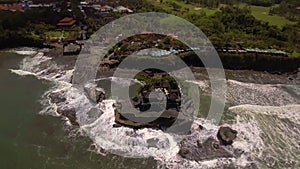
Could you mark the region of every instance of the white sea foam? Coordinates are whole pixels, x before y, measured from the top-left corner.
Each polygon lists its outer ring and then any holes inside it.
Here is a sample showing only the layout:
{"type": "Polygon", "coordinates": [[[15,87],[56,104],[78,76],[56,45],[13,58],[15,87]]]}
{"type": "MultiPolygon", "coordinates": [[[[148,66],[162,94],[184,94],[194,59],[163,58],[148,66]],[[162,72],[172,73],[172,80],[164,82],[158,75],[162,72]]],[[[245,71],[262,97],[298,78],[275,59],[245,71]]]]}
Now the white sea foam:
{"type": "Polygon", "coordinates": [[[21,68],[17,70],[15,70],[11,69],[10,71],[19,75],[24,76],[31,75],[35,76],[39,79],[42,79],[52,81],[56,83],[61,83],[65,85],[69,85],[73,74],[73,69],[69,70],[65,70],[59,67],[55,62],[51,61],[53,59],[52,58],[45,56],[43,52],[38,52],[38,53],[32,56],[25,57],[21,62],[19,66],[21,68]]]}
{"type": "MultiPolygon", "coordinates": [[[[149,129],[134,130],[126,127],[113,128],[114,120],[114,112],[112,106],[113,100],[105,100],[100,106],[89,100],[82,91],[71,86],[70,81],[73,70],[63,70],[55,64],[51,63],[42,70],[40,64],[46,64],[52,59],[40,54],[30,57],[26,57],[21,64],[21,70],[10,70],[14,73],[22,75],[33,75],[45,79],[56,82],[55,88],[50,89],[50,92],[63,92],[67,99],[65,104],[58,106],[71,106],[75,108],[78,121],[84,134],[92,139],[99,153],[103,154],[103,150],[128,157],[138,157],[140,158],[151,157],[157,160],[164,166],[171,168],[222,168],[222,166],[232,164],[238,167],[247,167],[255,163],[259,167],[282,167],[279,163],[291,164],[292,167],[297,161],[297,152],[300,148],[299,137],[300,133],[299,128],[299,105],[292,105],[279,107],[269,106],[272,105],[283,105],[287,103],[296,103],[300,101],[282,88],[287,87],[296,95],[300,92],[293,86],[271,85],[261,85],[228,80],[229,90],[227,97],[232,103],[241,104],[239,103],[270,105],[268,106],[246,105],[231,107],[230,111],[236,113],[235,123],[229,126],[238,131],[238,136],[232,146],[236,149],[240,149],[243,153],[239,158],[221,158],[199,162],[192,161],[184,159],[178,155],[179,148],[178,144],[180,136],[165,133],[159,130],[149,129]],[[90,110],[94,108],[99,108],[100,112],[89,114],[90,110]],[[268,164],[261,164],[262,158],[268,164]],[[286,146],[281,144],[286,142],[286,146]],[[281,156],[286,153],[286,157],[281,156]]],[[[200,140],[203,140],[210,136],[216,136],[218,127],[203,119],[196,119],[192,128],[192,134],[200,140]],[[200,123],[206,129],[200,132],[196,129],[200,123]]],[[[51,112],[58,116],[57,105],[49,102],[49,98],[47,98],[45,109],[41,113],[46,114],[51,112]]],[[[210,86],[205,82],[194,82],[205,90],[210,86]]]]}
{"type": "Polygon", "coordinates": [[[230,107],[229,110],[230,110],[241,113],[249,112],[257,114],[262,114],[272,116],[276,116],[282,119],[288,119],[295,123],[300,125],[300,105],[298,104],[296,105],[277,106],[266,106],[248,105],[242,105],[230,107]]]}
{"type": "MultiPolygon", "coordinates": [[[[179,148],[178,144],[180,136],[164,133],[164,131],[147,128],[136,131],[130,128],[125,127],[113,128],[114,120],[114,112],[112,106],[113,100],[105,100],[102,105],[97,105],[89,100],[81,90],[71,87],[71,83],[68,83],[72,75],[72,70],[66,71],[61,70],[56,64],[47,65],[44,70],[39,66],[42,64],[46,64],[52,59],[39,54],[32,57],[28,57],[24,59],[21,65],[21,70],[12,70],[12,72],[22,75],[33,75],[39,78],[56,82],[55,89],[51,88],[49,92],[63,92],[67,99],[64,105],[58,105],[51,103],[47,97],[46,97],[49,93],[44,94],[48,101],[43,102],[45,108],[40,113],[45,114],[49,114],[56,116],[60,116],[57,112],[57,106],[70,106],[75,108],[77,119],[83,132],[94,141],[99,153],[103,150],[124,156],[140,158],[151,157],[157,160],[169,168],[201,168],[199,167],[213,168],[216,166],[228,163],[233,159],[218,159],[199,162],[185,160],[178,155],[179,148]],[[89,117],[88,112],[93,108],[99,108],[104,113],[98,117],[97,113],[93,119],[89,117]],[[58,77],[56,76],[61,74],[64,74],[62,76],[58,77]],[[56,71],[48,71],[53,69],[56,71]]],[[[212,135],[216,135],[218,127],[199,119],[200,120],[195,122],[194,126],[202,125],[206,128],[205,132],[197,133],[199,138],[203,140],[212,135]]],[[[111,80],[119,81],[116,78],[111,80]]]]}
{"type": "Polygon", "coordinates": [[[289,166],[299,166],[300,133],[299,124],[299,119],[300,105],[274,106],[241,105],[232,107],[229,109],[237,114],[236,123],[232,126],[238,129],[238,131],[247,131],[239,133],[238,139],[234,142],[233,146],[238,147],[244,147],[244,155],[248,162],[250,158],[257,163],[258,166],[262,167],[262,166],[270,168],[281,168],[289,166]],[[264,161],[264,164],[259,163],[256,161],[264,161]]]}
{"type": "Polygon", "coordinates": [[[13,50],[12,51],[20,55],[33,55],[37,53],[37,49],[33,48],[25,47],[24,48],[20,48],[13,50]]]}
{"type": "Polygon", "coordinates": [[[31,72],[18,69],[18,70],[13,69],[9,69],[11,72],[21,76],[25,76],[30,75],[36,76],[36,74],[31,72]]]}
{"type": "Polygon", "coordinates": [[[299,93],[299,88],[295,85],[284,85],[264,84],[246,83],[240,82],[233,80],[228,80],[227,99],[227,101],[236,105],[240,105],[249,104],[253,105],[272,106],[281,106],[289,104],[300,104],[299,93]],[[298,98],[294,95],[298,93],[298,98]],[[285,88],[287,88],[290,90],[285,90],[285,88]]]}

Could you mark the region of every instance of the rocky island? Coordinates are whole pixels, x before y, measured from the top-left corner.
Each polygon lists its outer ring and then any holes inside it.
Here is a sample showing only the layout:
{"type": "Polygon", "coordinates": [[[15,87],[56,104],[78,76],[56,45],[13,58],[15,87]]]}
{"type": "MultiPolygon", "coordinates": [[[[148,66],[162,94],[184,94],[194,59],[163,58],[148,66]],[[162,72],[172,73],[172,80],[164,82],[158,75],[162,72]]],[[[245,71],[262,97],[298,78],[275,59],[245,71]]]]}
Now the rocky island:
{"type": "MultiPolygon", "coordinates": [[[[177,85],[175,80],[171,78],[167,73],[159,71],[153,71],[145,70],[135,78],[145,85],[139,87],[139,92],[132,96],[130,100],[119,100],[113,104],[114,112],[114,118],[115,124],[113,124],[113,128],[124,127],[128,127],[137,130],[145,128],[150,128],[165,131],[176,121],[181,110],[184,111],[192,111],[190,110],[182,110],[181,103],[181,96],[185,89],[182,89],[177,85]],[[154,90],[164,94],[167,100],[165,110],[156,118],[156,114],[152,114],[146,111],[153,105],[158,109],[162,109],[161,99],[162,95],[157,94],[156,96],[154,90]],[[134,108],[140,111],[141,113],[146,112],[146,114],[137,116],[135,113],[129,112],[122,112],[121,108],[129,104],[133,104],[134,108]],[[142,81],[146,76],[149,81],[142,81]],[[151,121],[152,117],[156,120],[151,121]]],[[[215,136],[211,136],[204,140],[200,139],[201,133],[206,130],[203,126],[199,125],[199,127],[193,131],[190,131],[188,135],[184,136],[183,140],[179,144],[179,148],[178,155],[185,159],[197,161],[209,160],[217,158],[236,158],[241,155],[241,152],[231,146],[238,133],[234,130],[228,127],[220,127],[216,135],[215,136]]],[[[70,121],[72,125],[79,126],[76,114],[76,109],[69,104],[67,100],[64,92],[53,92],[49,94],[50,102],[57,104],[57,112],[70,121]]],[[[87,85],[84,91],[89,98],[94,97],[91,95],[95,94],[96,101],[99,105],[107,96],[105,90],[99,87],[91,86],[87,85]]],[[[179,124],[186,127],[187,126],[191,127],[193,122],[192,120],[182,119],[182,123],[179,124]]],[[[184,102],[192,102],[189,100],[184,100],[184,102]]]]}

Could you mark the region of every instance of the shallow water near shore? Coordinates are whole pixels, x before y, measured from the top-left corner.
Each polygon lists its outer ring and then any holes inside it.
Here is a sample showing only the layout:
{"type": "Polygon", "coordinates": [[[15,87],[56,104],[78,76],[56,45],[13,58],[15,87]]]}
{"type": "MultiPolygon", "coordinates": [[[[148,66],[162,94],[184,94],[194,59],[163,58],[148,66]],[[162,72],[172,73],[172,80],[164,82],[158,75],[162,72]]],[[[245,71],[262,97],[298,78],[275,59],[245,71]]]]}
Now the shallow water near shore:
{"type": "MultiPolygon", "coordinates": [[[[47,76],[40,70],[31,69],[32,63],[39,65],[42,60],[46,66],[49,59],[38,56],[32,57],[18,55],[11,52],[0,52],[0,60],[0,86],[1,93],[0,98],[2,107],[0,117],[0,136],[1,148],[0,156],[4,163],[0,163],[0,168],[148,168],[158,168],[164,166],[171,168],[197,168],[201,167],[214,168],[230,167],[235,168],[295,168],[300,167],[299,160],[299,135],[300,91],[298,82],[291,80],[285,75],[273,75],[265,72],[243,71],[226,71],[229,78],[227,82],[228,90],[226,95],[227,101],[227,106],[222,123],[228,123],[231,127],[239,132],[238,137],[233,146],[243,152],[242,156],[236,159],[218,159],[201,162],[195,162],[181,159],[173,154],[177,150],[168,151],[169,154],[161,157],[151,151],[137,152],[148,158],[128,158],[104,152],[115,148],[103,143],[113,140],[115,144],[125,145],[120,139],[127,138],[126,132],[130,133],[130,129],[122,128],[115,129],[110,127],[113,122],[109,120],[113,117],[109,110],[95,123],[82,127],[86,134],[81,134],[80,129],[72,127],[59,117],[55,117],[55,113],[48,103],[44,93],[58,89],[57,82],[38,78],[47,76]],[[109,128],[110,132],[104,133],[102,128],[109,128]],[[97,152],[91,151],[96,148],[97,152]],[[27,64],[25,69],[23,63],[27,64]]],[[[203,135],[215,134],[218,126],[214,126],[200,119],[196,122],[208,129],[203,135]]],[[[209,96],[202,96],[203,106],[201,110],[206,111],[205,105],[209,105],[209,96]]],[[[140,130],[137,134],[149,136],[157,131],[140,130]]],[[[199,85],[204,94],[208,87],[204,79],[199,85]]],[[[58,81],[63,78],[54,74],[50,77],[57,77],[58,81]]],[[[133,143],[138,143],[131,137],[127,137],[133,143]]],[[[156,132],[165,136],[161,131],[156,132]]],[[[122,151],[123,149],[117,149],[114,151],[122,151]]]]}
{"type": "Polygon", "coordinates": [[[102,156],[89,149],[92,143],[90,139],[86,137],[82,137],[76,133],[76,129],[66,125],[64,121],[59,118],[48,115],[40,115],[39,112],[44,109],[43,104],[40,103],[43,94],[55,85],[47,80],[39,80],[34,76],[20,76],[9,71],[9,69],[19,69],[19,64],[25,56],[20,55],[8,52],[0,52],[0,101],[1,105],[0,118],[0,168],[12,169],[25,168],[71,168],[140,168],[137,166],[145,166],[148,168],[155,166],[155,161],[150,159],[129,159],[112,155],[102,156]]]}

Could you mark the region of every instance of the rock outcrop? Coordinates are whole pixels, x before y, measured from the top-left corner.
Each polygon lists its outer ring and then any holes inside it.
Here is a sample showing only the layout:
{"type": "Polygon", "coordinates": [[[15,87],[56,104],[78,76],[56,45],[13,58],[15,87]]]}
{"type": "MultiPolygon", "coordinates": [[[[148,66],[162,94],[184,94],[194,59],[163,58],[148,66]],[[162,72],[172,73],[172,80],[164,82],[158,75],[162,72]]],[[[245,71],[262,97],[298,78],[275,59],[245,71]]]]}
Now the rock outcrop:
{"type": "Polygon", "coordinates": [[[63,116],[64,117],[68,118],[71,124],[74,125],[79,125],[77,121],[75,108],[69,105],[66,102],[67,99],[66,98],[63,91],[59,91],[61,92],[53,92],[48,95],[49,98],[51,103],[56,104],[57,108],[57,113],[63,116]]]}
{"type": "Polygon", "coordinates": [[[228,158],[235,157],[235,154],[229,150],[224,146],[221,145],[218,140],[214,139],[213,137],[209,137],[209,138],[202,142],[200,140],[196,140],[194,136],[190,136],[183,139],[180,143],[180,148],[179,155],[180,155],[184,158],[191,160],[197,161],[210,160],[218,158],[228,158]]]}
{"type": "Polygon", "coordinates": [[[221,144],[224,145],[230,145],[234,142],[233,141],[237,136],[237,131],[232,129],[229,127],[220,127],[219,131],[218,132],[217,136],[220,141],[221,144]]]}
{"type": "MultiPolygon", "coordinates": [[[[62,105],[64,106],[58,105],[57,108],[57,112],[63,116],[69,119],[69,120],[72,125],[74,125],[78,126],[79,125],[77,121],[76,112],[75,108],[67,105],[62,105]]],[[[66,104],[63,102],[61,103],[59,104],[66,104]]]]}
{"type": "Polygon", "coordinates": [[[160,72],[156,70],[147,70],[142,73],[139,78],[146,79],[143,86],[139,89],[138,93],[132,96],[130,100],[124,99],[119,99],[117,103],[114,105],[115,111],[115,122],[124,126],[135,128],[135,129],[147,127],[156,128],[166,131],[174,133],[186,134],[192,123],[192,117],[194,110],[194,106],[192,102],[189,98],[183,97],[183,94],[188,95],[185,93],[181,93],[184,87],[180,87],[174,79],[169,75],[165,72],[160,72]],[[128,111],[131,107],[135,108],[138,113],[132,111],[128,111]],[[180,115],[179,112],[183,112],[180,115]]]}
{"type": "Polygon", "coordinates": [[[105,98],[105,93],[104,89],[103,89],[99,87],[96,86],[98,85],[91,83],[89,83],[84,86],[84,91],[86,95],[89,99],[93,100],[98,103],[103,101],[105,98]]]}
{"type": "Polygon", "coordinates": [[[51,103],[57,103],[55,104],[59,103],[64,102],[66,101],[66,97],[64,97],[62,93],[58,92],[53,92],[49,94],[49,96],[51,103]]]}

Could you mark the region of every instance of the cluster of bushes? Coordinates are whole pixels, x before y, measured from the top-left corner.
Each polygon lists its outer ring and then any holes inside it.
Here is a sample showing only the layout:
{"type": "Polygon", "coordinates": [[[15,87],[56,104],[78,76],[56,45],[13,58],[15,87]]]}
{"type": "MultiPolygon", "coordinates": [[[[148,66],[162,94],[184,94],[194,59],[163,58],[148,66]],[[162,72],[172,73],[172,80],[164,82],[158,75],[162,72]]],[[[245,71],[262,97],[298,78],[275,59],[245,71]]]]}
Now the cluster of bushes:
{"type": "MultiPolygon", "coordinates": [[[[284,57],[259,54],[250,53],[242,54],[238,54],[220,53],[219,55],[222,62],[224,68],[227,69],[249,69],[263,71],[274,71],[289,72],[297,70],[300,66],[299,58],[284,57]]],[[[204,66],[202,62],[199,59],[194,53],[190,53],[182,55],[181,54],[181,58],[186,62],[186,64],[194,66],[200,66],[200,67],[204,66]]]]}
{"type": "Polygon", "coordinates": [[[288,19],[292,21],[300,21],[300,9],[297,9],[297,7],[300,7],[300,1],[298,0],[282,0],[279,5],[271,8],[270,13],[271,14],[276,14],[284,16],[288,19]]]}
{"type": "Polygon", "coordinates": [[[180,0],[178,1],[182,1],[188,4],[193,3],[201,4],[203,7],[214,8],[218,8],[220,4],[226,4],[231,5],[239,3],[246,3],[250,5],[264,6],[267,7],[271,6],[275,4],[279,4],[279,3],[284,0],[180,0]]]}
{"type": "Polygon", "coordinates": [[[237,47],[242,43],[243,47],[260,48],[265,49],[272,48],[284,50],[290,52],[300,49],[300,23],[293,25],[287,25],[282,28],[276,26],[272,26],[265,22],[260,21],[256,19],[251,13],[250,7],[239,8],[238,6],[227,6],[220,9],[222,10],[217,12],[212,16],[198,16],[188,15],[186,18],[200,28],[209,38],[215,46],[232,47],[237,47]]]}
{"type": "Polygon", "coordinates": [[[41,8],[39,9],[31,9],[25,12],[0,11],[0,44],[1,44],[0,48],[14,47],[26,45],[27,46],[41,46],[43,42],[44,38],[45,37],[41,36],[44,32],[50,29],[53,29],[54,26],[60,18],[58,14],[51,9],[45,8],[41,8]]]}

